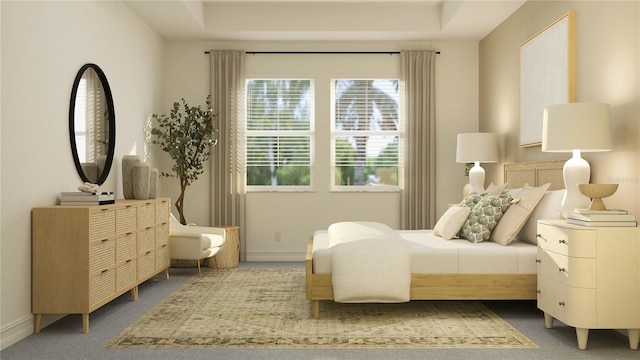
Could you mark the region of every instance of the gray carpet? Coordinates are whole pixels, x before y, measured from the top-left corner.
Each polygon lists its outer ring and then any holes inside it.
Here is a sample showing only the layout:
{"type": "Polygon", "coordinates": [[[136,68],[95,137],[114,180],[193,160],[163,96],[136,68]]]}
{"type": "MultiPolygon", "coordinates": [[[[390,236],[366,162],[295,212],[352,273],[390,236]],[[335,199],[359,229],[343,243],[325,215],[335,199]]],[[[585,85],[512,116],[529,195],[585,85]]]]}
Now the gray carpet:
{"type": "MultiPolygon", "coordinates": [[[[89,335],[82,333],[81,316],[70,315],[43,329],[40,334],[35,334],[1,351],[0,356],[1,360],[24,359],[225,359],[304,359],[308,360],[355,359],[478,359],[640,359],[640,350],[629,350],[627,337],[614,330],[592,330],[589,337],[588,350],[577,350],[575,330],[556,321],[554,329],[545,329],[542,315],[533,301],[483,301],[486,306],[536,344],[540,348],[530,349],[316,349],[162,349],[142,350],[105,349],[105,345],[182,285],[198,272],[194,269],[179,269],[171,268],[171,277],[168,281],[159,277],[140,286],[139,302],[132,302],[128,293],[91,314],[89,335]]],[[[289,263],[255,262],[242,263],[240,267],[304,267],[303,263],[289,263]]],[[[203,271],[215,271],[204,267],[203,271]]]]}

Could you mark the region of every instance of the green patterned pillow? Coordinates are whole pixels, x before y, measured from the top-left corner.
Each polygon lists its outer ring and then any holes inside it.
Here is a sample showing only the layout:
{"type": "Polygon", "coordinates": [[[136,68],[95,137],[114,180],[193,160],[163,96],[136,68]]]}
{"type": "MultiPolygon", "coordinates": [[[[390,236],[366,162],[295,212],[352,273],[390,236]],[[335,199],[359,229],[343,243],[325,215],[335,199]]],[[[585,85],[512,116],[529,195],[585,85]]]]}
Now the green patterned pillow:
{"type": "Polygon", "coordinates": [[[468,195],[462,200],[458,206],[463,206],[472,208],[487,194],[485,193],[481,194],[477,193],[473,193],[468,195]]]}
{"type": "Polygon", "coordinates": [[[478,203],[474,205],[469,216],[463,226],[460,233],[460,237],[476,243],[488,240],[493,230],[500,219],[509,206],[512,198],[507,192],[499,195],[487,195],[482,197],[478,203]]]}

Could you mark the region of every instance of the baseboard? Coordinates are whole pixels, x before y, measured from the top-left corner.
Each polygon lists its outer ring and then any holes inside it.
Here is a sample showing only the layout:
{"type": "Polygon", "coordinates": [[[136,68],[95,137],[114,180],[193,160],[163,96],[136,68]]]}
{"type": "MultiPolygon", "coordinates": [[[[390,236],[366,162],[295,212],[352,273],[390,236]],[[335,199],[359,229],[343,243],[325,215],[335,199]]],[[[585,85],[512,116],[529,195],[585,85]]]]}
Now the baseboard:
{"type": "Polygon", "coordinates": [[[0,330],[0,350],[4,349],[31,335],[34,331],[34,316],[30,315],[5,326],[0,330]]]}
{"type": "Polygon", "coordinates": [[[287,253],[263,252],[246,252],[246,261],[304,261],[305,259],[306,253],[295,252],[287,253]]]}
{"type": "MultiPolygon", "coordinates": [[[[35,330],[35,315],[30,315],[5,326],[0,331],[0,350],[4,349],[33,334],[35,330]]],[[[43,315],[42,328],[43,328],[53,323],[66,316],[63,314],[49,314],[43,315]]]]}

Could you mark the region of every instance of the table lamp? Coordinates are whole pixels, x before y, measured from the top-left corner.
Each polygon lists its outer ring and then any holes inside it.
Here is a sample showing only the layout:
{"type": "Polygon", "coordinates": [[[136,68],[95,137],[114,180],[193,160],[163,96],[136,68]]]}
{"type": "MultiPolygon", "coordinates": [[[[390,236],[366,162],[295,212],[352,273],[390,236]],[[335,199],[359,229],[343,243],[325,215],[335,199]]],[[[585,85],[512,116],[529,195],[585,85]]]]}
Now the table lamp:
{"type": "Polygon", "coordinates": [[[475,163],[469,172],[469,193],[480,193],[484,192],[485,170],[480,166],[480,162],[498,162],[498,149],[497,134],[493,133],[461,133],[457,135],[457,143],[456,162],[461,163],[475,163]]]}
{"type": "Polygon", "coordinates": [[[590,182],[590,164],[581,157],[581,152],[593,152],[610,151],[612,147],[610,112],[610,105],[598,103],[567,103],[548,106],[544,109],[542,139],[542,152],[564,152],[573,153],[572,157],[563,165],[563,177],[566,191],[562,203],[562,214],[566,218],[569,211],[579,208],[588,208],[590,199],[580,193],[577,184],[585,184],[590,182]]]}

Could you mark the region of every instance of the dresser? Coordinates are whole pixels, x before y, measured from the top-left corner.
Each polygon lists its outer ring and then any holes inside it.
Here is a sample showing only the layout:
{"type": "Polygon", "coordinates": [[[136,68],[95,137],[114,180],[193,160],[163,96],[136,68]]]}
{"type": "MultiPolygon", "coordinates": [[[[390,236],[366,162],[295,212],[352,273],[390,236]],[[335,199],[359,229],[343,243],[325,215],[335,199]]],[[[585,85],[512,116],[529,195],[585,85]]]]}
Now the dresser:
{"type": "Polygon", "coordinates": [[[640,232],[638,227],[589,227],[568,224],[564,221],[545,221],[538,221],[538,275],[537,279],[538,287],[537,305],[544,313],[546,328],[552,328],[554,318],[575,328],[579,349],[586,349],[590,329],[613,329],[628,330],[630,349],[637,349],[640,338],[640,232]]]}
{"type": "Polygon", "coordinates": [[[145,200],[123,200],[111,205],[93,206],[56,206],[33,208],[32,213],[32,311],[36,316],[35,333],[40,331],[43,314],[82,314],[83,330],[86,334],[89,330],[89,314],[129,290],[133,300],[137,301],[139,284],[161,272],[168,278],[169,259],[169,217],[170,201],[166,198],[145,200]]]}

